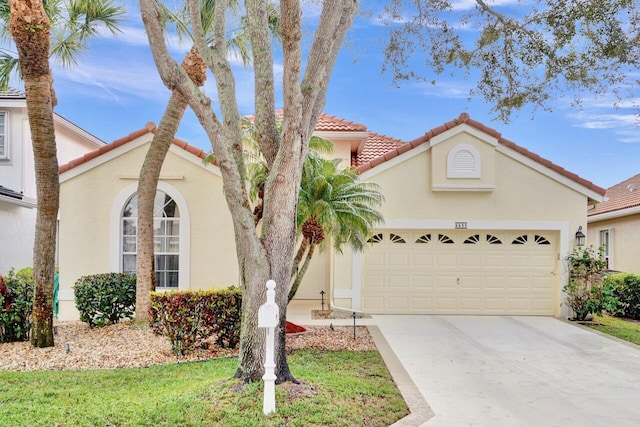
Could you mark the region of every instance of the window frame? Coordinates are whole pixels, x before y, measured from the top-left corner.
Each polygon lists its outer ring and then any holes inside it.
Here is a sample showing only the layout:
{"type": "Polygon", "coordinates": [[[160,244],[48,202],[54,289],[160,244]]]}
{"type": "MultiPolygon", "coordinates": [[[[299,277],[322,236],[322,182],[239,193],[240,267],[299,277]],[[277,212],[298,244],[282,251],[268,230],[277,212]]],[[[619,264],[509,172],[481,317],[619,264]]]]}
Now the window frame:
{"type": "Polygon", "coordinates": [[[598,248],[602,248],[602,258],[606,261],[607,269],[612,270],[614,265],[613,260],[613,228],[607,228],[598,230],[598,248]]]}
{"type": "MultiPolygon", "coordinates": [[[[180,228],[179,232],[180,242],[178,265],[179,274],[178,281],[178,290],[184,290],[189,289],[191,277],[190,258],[190,250],[191,246],[190,237],[190,212],[186,200],[180,191],[170,184],[165,181],[159,181],[157,189],[162,191],[174,200],[180,212],[180,228]]],[[[110,271],[123,271],[122,259],[122,215],[125,207],[131,197],[137,193],[138,184],[137,180],[123,187],[114,199],[111,209],[110,217],[109,240],[109,267],[110,271]]]]}
{"type": "Polygon", "coordinates": [[[0,110],[0,148],[2,148],[3,146],[4,152],[0,154],[0,160],[10,160],[9,141],[9,112],[6,110],[0,110]]]}

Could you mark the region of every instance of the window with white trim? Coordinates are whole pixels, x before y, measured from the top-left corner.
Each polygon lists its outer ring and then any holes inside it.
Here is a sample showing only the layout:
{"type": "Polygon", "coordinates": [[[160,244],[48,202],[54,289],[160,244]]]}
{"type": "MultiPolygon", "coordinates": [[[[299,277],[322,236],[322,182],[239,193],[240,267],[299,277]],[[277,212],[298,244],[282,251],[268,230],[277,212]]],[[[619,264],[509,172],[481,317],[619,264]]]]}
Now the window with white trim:
{"type": "Polygon", "coordinates": [[[476,148],[468,144],[459,144],[450,150],[447,157],[447,178],[481,178],[481,161],[480,154],[476,148]]]}
{"type": "Polygon", "coordinates": [[[8,129],[8,113],[5,111],[0,111],[0,159],[8,159],[9,157],[8,137],[7,133],[8,129]]]}
{"type": "MultiPolygon", "coordinates": [[[[154,203],[154,245],[156,280],[156,289],[178,289],[179,267],[180,233],[180,215],[178,206],[172,198],[162,191],[157,191],[154,203]]],[[[137,238],[137,193],[129,199],[124,208],[122,214],[121,244],[122,272],[136,274],[137,238]]]]}
{"type": "Polygon", "coordinates": [[[607,269],[613,269],[612,256],[612,229],[603,229],[605,230],[600,230],[599,235],[599,246],[602,250],[602,255],[605,261],[606,261],[607,269]]]}

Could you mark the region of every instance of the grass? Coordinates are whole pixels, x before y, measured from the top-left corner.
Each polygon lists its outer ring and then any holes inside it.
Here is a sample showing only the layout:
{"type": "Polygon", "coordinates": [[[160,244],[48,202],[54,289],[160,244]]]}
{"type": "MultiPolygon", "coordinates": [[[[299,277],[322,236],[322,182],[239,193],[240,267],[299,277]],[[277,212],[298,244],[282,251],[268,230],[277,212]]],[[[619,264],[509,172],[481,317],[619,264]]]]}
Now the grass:
{"type": "Polygon", "coordinates": [[[626,319],[619,318],[603,315],[605,316],[596,316],[593,323],[586,325],[592,328],[607,334],[635,344],[640,345],[640,322],[633,321],[626,319]]]}
{"type": "Polygon", "coordinates": [[[135,369],[74,371],[0,372],[0,425],[6,426],[248,426],[387,426],[408,414],[408,409],[378,352],[374,351],[353,352],[349,351],[322,352],[315,350],[301,350],[288,357],[293,374],[303,381],[303,385],[283,384],[276,387],[276,413],[267,417],[262,414],[262,382],[247,384],[231,379],[238,362],[235,358],[135,369]]]}

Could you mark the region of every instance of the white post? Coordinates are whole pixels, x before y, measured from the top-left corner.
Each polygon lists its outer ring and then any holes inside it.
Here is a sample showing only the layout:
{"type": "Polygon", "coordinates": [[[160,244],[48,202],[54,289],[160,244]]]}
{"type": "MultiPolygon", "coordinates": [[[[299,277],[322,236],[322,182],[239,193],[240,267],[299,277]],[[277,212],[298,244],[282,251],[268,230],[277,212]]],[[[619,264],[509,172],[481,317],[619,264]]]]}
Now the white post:
{"type": "Polygon", "coordinates": [[[275,301],[275,281],[271,280],[266,282],[267,292],[267,301],[259,308],[258,317],[258,326],[266,328],[266,339],[265,372],[263,376],[264,388],[263,414],[267,415],[275,412],[275,384],[276,376],[274,372],[275,368],[274,354],[275,338],[275,330],[279,321],[279,309],[275,301]]]}

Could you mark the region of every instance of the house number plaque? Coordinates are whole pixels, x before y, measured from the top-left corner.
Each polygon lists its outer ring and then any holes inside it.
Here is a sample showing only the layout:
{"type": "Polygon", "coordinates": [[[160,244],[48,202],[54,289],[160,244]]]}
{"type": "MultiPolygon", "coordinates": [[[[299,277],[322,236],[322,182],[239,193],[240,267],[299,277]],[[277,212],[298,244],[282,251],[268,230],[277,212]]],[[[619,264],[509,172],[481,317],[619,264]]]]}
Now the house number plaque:
{"type": "Polygon", "coordinates": [[[455,229],[467,229],[467,222],[455,222],[455,229]]]}

